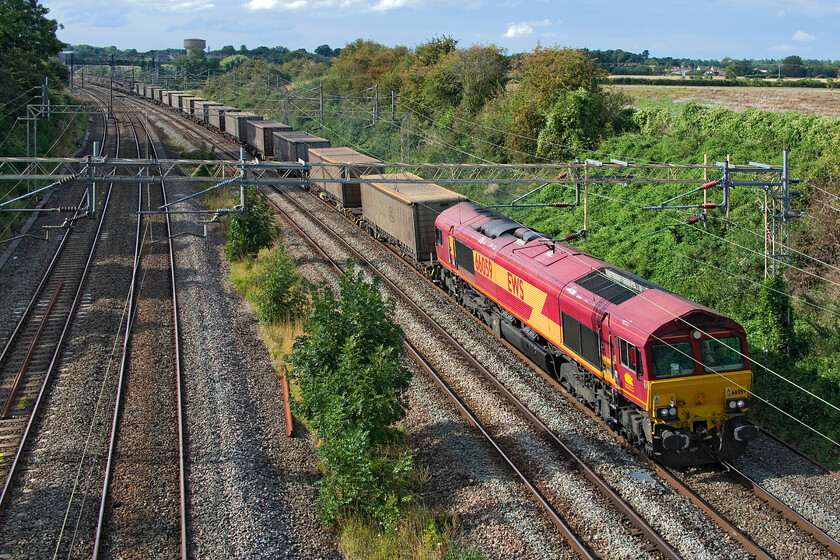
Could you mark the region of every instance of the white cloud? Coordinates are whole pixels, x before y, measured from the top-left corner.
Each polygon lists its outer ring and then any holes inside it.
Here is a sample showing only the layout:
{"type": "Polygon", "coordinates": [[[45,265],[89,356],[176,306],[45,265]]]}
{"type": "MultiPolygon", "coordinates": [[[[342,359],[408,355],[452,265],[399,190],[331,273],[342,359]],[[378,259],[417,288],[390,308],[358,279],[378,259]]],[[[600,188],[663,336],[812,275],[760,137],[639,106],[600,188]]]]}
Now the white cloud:
{"type": "Polygon", "coordinates": [[[550,20],[546,19],[545,20],[537,21],[513,23],[510,24],[506,32],[503,36],[506,38],[512,38],[530,35],[534,33],[534,27],[544,27],[549,26],[553,23],[550,20]]]}
{"type": "Polygon", "coordinates": [[[510,24],[504,36],[504,37],[509,38],[531,35],[533,32],[533,28],[526,22],[516,23],[510,24]]]}
{"type": "Polygon", "coordinates": [[[814,35],[802,31],[798,31],[792,36],[793,40],[805,42],[813,41],[816,37],[814,35]]]}

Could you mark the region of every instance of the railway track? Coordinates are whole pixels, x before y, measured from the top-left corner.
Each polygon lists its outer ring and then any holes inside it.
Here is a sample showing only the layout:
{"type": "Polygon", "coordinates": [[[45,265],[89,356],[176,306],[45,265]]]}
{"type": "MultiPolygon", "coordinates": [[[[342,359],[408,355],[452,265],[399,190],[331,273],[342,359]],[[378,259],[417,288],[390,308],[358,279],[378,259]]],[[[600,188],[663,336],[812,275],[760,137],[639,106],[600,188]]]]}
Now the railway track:
{"type": "MultiPolygon", "coordinates": [[[[0,355],[0,398],[4,404],[0,416],[0,472],[3,476],[3,489],[0,495],[0,512],[4,511],[10,499],[18,468],[27,450],[32,427],[39,418],[42,403],[49,389],[52,377],[58,367],[65,339],[83,297],[83,289],[109,207],[110,184],[98,222],[85,219],[81,210],[87,203],[87,194],[83,196],[72,215],[65,223],[60,241],[53,257],[28,304],[22,311],[18,323],[0,355]]],[[[107,122],[103,129],[102,145],[107,140],[107,122]]]]}
{"type": "MultiPolygon", "coordinates": [[[[643,541],[640,547],[648,552],[657,551],[663,558],[682,558],[665,540],[580,457],[567,446],[515,396],[461,344],[451,337],[428,314],[415,304],[412,297],[395,284],[349,243],[345,241],[345,248],[353,254],[356,260],[384,280],[388,287],[417,313],[468,362],[470,367],[479,372],[494,385],[501,395],[526,417],[528,422],[537,429],[541,437],[549,438],[562,455],[562,460],[570,462],[619,513],[624,523],[630,525],[633,537],[643,541]]],[[[471,410],[469,406],[436,370],[433,366],[410,341],[406,341],[406,349],[435,380],[455,405],[482,434],[504,463],[508,465],[542,508],[573,550],[582,558],[599,558],[607,552],[585,541],[563,516],[569,517],[569,507],[556,506],[557,497],[547,497],[540,489],[541,483],[536,481],[539,475],[516,450],[517,445],[511,445],[493,422],[482,420],[480,412],[471,410]]],[[[314,247],[318,246],[295,221],[291,215],[275,205],[299,233],[307,238],[314,247]]],[[[299,205],[293,197],[288,197],[301,213],[308,214],[308,210],[299,205]]],[[[322,252],[336,269],[340,270],[339,264],[322,252]]]]}
{"type": "MultiPolygon", "coordinates": [[[[127,327],[125,331],[111,422],[111,430],[93,546],[93,557],[187,557],[187,500],[186,493],[182,383],[180,363],[180,340],[174,255],[169,215],[148,213],[166,204],[165,182],[158,185],[141,184],[138,189],[135,243],[127,327]]],[[[139,158],[142,142],[137,132],[139,128],[147,139],[149,132],[123,99],[117,99],[126,110],[139,158]]],[[[157,151],[153,142],[147,141],[151,157],[157,157],[157,151]]]]}

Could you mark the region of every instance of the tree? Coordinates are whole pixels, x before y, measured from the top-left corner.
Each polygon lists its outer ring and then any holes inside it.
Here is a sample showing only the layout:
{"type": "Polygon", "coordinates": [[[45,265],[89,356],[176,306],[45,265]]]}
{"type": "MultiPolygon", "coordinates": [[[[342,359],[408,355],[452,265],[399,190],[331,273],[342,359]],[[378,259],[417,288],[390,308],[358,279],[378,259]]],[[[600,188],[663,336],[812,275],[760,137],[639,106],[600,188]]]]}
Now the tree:
{"type": "Polygon", "coordinates": [[[441,37],[436,37],[422,44],[418,45],[415,49],[415,55],[421,64],[428,66],[433,66],[442,58],[455,51],[458,41],[451,37],[445,35],[441,37]]]}
{"type": "Polygon", "coordinates": [[[328,44],[324,44],[317,47],[314,51],[315,53],[328,58],[333,57],[333,51],[328,44]]]}
{"type": "Polygon", "coordinates": [[[185,69],[190,72],[195,73],[204,72],[208,67],[208,60],[203,50],[199,48],[191,49],[187,55],[180,57],[174,61],[174,65],[178,68],[185,69]]]}
{"type": "MultiPolygon", "coordinates": [[[[0,130],[8,131],[14,125],[16,118],[24,115],[27,100],[9,107],[9,101],[21,97],[34,87],[42,85],[47,77],[56,85],[66,83],[69,76],[68,68],[53,58],[67,45],[57,39],[55,32],[61,26],[55,21],[46,17],[49,11],[34,0],[0,0],[0,75],[0,107],[5,107],[0,114],[0,130]]],[[[11,149],[12,142],[4,149],[11,149]]]]}
{"type": "MultiPolygon", "coordinates": [[[[521,55],[513,73],[518,80],[518,86],[506,100],[504,110],[507,114],[504,118],[511,133],[505,140],[506,146],[516,154],[515,159],[533,161],[540,152],[552,143],[564,145],[573,138],[601,138],[612,132],[623,130],[631,125],[625,107],[628,103],[623,95],[604,91],[603,84],[608,74],[582,50],[576,49],[544,48],[539,46],[533,52],[521,55]],[[595,116],[592,112],[594,107],[601,107],[605,113],[597,115],[596,125],[603,128],[596,131],[591,125],[580,120],[587,114],[595,116]],[[568,132],[561,128],[573,121],[578,123],[577,130],[568,132]],[[543,132],[552,113],[554,117],[547,131],[543,132]],[[578,116],[569,120],[574,113],[578,116]]],[[[556,152],[552,149],[548,149],[547,154],[556,152]]]]}
{"type": "Polygon", "coordinates": [[[476,114],[489,99],[503,91],[510,62],[500,47],[494,45],[482,46],[476,45],[464,50],[456,50],[455,55],[455,62],[453,68],[456,78],[460,83],[462,92],[461,97],[461,104],[469,114],[476,114]]]}
{"type": "Polygon", "coordinates": [[[217,52],[223,56],[230,56],[235,55],[237,51],[236,50],[232,45],[227,45],[223,47],[217,52]]]}
{"type": "Polygon", "coordinates": [[[236,54],[225,58],[220,61],[219,66],[222,71],[226,72],[231,70],[239,66],[243,63],[248,60],[248,57],[240,54],[236,54]]]}
{"type": "Polygon", "coordinates": [[[784,77],[803,77],[805,74],[805,66],[800,56],[791,55],[784,59],[781,64],[781,72],[784,77]]]}

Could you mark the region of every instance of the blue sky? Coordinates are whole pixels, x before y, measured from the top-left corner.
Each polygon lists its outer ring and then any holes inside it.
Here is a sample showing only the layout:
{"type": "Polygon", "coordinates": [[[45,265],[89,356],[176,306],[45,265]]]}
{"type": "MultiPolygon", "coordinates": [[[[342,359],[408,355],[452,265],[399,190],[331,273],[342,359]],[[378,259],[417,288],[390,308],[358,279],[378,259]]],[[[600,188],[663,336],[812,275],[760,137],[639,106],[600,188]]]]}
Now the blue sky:
{"type": "Polygon", "coordinates": [[[249,48],[281,45],[291,49],[304,48],[310,52],[323,43],[338,48],[360,37],[384,44],[413,46],[439,35],[453,36],[464,46],[494,43],[512,53],[532,50],[537,44],[599,49],[648,50],[651,55],[709,59],[734,58],[779,59],[792,54],[815,59],[840,59],[840,1],[820,0],[574,0],[490,1],[480,0],[40,0],[52,17],[65,26],[57,35],[65,42],[143,51],[158,48],[181,48],[185,37],[205,38],[211,49],[245,44],[249,48]]]}

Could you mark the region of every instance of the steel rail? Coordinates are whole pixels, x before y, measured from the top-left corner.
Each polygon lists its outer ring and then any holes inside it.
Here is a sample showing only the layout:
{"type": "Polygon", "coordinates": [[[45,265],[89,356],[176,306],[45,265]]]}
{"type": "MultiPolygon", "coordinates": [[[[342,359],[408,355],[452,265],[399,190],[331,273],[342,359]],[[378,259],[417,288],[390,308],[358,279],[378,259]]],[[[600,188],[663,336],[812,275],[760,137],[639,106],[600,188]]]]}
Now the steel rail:
{"type": "Polygon", "coordinates": [[[728,462],[722,462],[723,467],[735,478],[750,489],[755,495],[789,520],[793,522],[819,542],[828,548],[832,553],[840,558],[840,543],[785,503],[760,484],[728,462]]]}
{"type": "MultiPolygon", "coordinates": [[[[52,353],[52,357],[48,366],[44,373],[42,382],[22,435],[13,460],[6,475],[2,491],[0,495],[0,515],[5,512],[13,485],[14,480],[28,444],[31,432],[38,415],[54,371],[59,361],[64,341],[69,331],[76,310],[82,298],[82,290],[91,267],[109,205],[111,192],[109,188],[92,241],[85,264],[79,279],[74,297],[68,309],[67,317],[52,353]]],[[[28,314],[34,306],[37,299],[37,295],[46,284],[47,280],[55,271],[59,256],[70,237],[68,232],[63,238],[60,246],[50,263],[24,315],[28,314]]],[[[108,128],[107,121],[103,116],[103,144],[106,137],[108,128]]],[[[13,336],[17,336],[21,326],[20,322],[13,336]]],[[[9,344],[2,354],[5,355],[9,344]]]]}
{"type": "Polygon", "coordinates": [[[6,419],[10,411],[16,397],[25,372],[34,354],[47,323],[53,309],[64,285],[64,281],[60,281],[58,286],[49,302],[36,332],[30,344],[26,355],[14,379],[3,408],[0,414],[0,420],[6,419]]]}
{"type": "MultiPolygon", "coordinates": [[[[188,560],[188,540],[186,507],[187,501],[185,456],[185,433],[184,414],[183,381],[181,365],[180,333],[176,276],[175,253],[171,226],[170,213],[166,211],[165,216],[169,252],[171,287],[172,293],[174,350],[176,383],[177,416],[179,447],[180,536],[180,554],[182,560],[188,560]]],[[[161,180],[161,187],[164,207],[168,206],[165,183],[161,180]]],[[[157,159],[157,149],[153,143],[149,144],[157,159]]],[[[150,132],[146,129],[147,138],[150,132]]]]}
{"type": "MultiPolygon", "coordinates": [[[[137,285],[142,249],[142,225],[145,214],[142,210],[142,182],[138,191],[138,204],[134,260],[129,297],[129,310],[122,351],[107,459],[92,557],[98,559],[104,533],[106,511],[119,427],[120,411],[131,335],[137,304],[137,285]]],[[[183,400],[183,381],[181,367],[180,332],[178,308],[176,274],[170,217],[167,211],[166,216],[167,245],[169,253],[170,275],[169,280],[172,292],[176,404],[178,438],[179,486],[179,552],[182,560],[188,559],[188,539],[186,506],[187,500],[185,455],[185,430],[183,400]]],[[[140,143],[134,123],[130,123],[138,151],[140,150],[140,143]]],[[[165,183],[161,179],[160,184],[162,198],[166,205],[166,192],[165,183]]],[[[157,149],[153,142],[148,142],[148,146],[157,158],[157,149]]],[[[148,140],[150,136],[146,123],[140,122],[142,127],[148,140]]]]}
{"type": "MultiPolygon", "coordinates": [[[[111,473],[113,466],[122,400],[122,395],[128,356],[128,351],[134,319],[136,300],[136,293],[140,260],[142,225],[142,216],[139,212],[142,208],[142,189],[138,186],[138,214],[136,224],[134,259],[128,297],[128,310],[122,348],[122,352],[117,380],[117,390],[115,401],[104,476],[97,522],[92,556],[94,560],[98,558],[103,534],[107,500],[110,486],[111,473]]],[[[119,143],[119,133],[117,137],[119,143]]]]}

